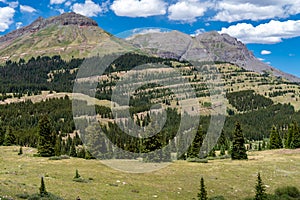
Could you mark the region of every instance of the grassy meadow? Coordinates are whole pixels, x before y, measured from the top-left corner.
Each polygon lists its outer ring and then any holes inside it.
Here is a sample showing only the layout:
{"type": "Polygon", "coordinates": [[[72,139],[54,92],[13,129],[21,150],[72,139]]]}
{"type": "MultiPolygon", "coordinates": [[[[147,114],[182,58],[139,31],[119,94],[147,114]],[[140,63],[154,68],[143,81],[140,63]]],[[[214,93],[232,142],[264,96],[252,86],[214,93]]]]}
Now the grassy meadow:
{"type": "Polygon", "coordinates": [[[35,149],[29,148],[23,148],[23,155],[17,156],[19,147],[0,147],[0,196],[9,196],[13,199],[18,199],[15,195],[22,194],[31,194],[39,192],[40,182],[40,177],[44,176],[47,191],[68,200],[74,200],[78,196],[84,200],[98,199],[105,200],[112,200],[157,199],[191,199],[196,198],[199,188],[201,175],[204,178],[209,197],[222,195],[227,199],[242,199],[246,197],[255,195],[254,187],[256,182],[257,172],[260,172],[268,193],[272,193],[277,187],[290,185],[300,187],[300,149],[292,150],[279,150],[255,152],[249,152],[249,161],[233,161],[229,159],[223,160],[211,160],[207,163],[191,163],[184,161],[176,161],[168,166],[158,171],[141,174],[133,174],[115,170],[103,165],[100,161],[94,160],[86,160],[75,158],[60,160],[50,160],[46,158],[34,157],[35,149]],[[86,181],[84,182],[74,182],[73,179],[77,168],[79,173],[86,181]]]}

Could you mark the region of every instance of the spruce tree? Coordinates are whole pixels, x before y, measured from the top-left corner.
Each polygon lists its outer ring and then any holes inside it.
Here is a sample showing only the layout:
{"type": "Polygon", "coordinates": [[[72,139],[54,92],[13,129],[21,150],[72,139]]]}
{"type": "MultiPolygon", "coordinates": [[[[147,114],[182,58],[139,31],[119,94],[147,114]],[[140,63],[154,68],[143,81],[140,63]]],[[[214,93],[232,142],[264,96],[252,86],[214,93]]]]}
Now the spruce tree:
{"type": "Polygon", "coordinates": [[[294,126],[293,137],[293,148],[300,148],[300,131],[298,126],[296,122],[294,122],[294,126]]]}
{"type": "Polygon", "coordinates": [[[52,133],[52,127],[49,119],[47,116],[43,116],[39,121],[38,127],[39,139],[38,152],[40,156],[45,157],[49,157],[54,155],[54,144],[55,138],[52,133]]]}
{"type": "Polygon", "coordinates": [[[233,134],[233,142],[232,146],[231,155],[232,160],[238,160],[247,159],[247,155],[245,147],[245,140],[242,131],[241,126],[239,122],[237,122],[235,126],[235,130],[233,134]]]}
{"type": "Polygon", "coordinates": [[[43,177],[41,177],[41,185],[39,189],[40,191],[40,196],[43,197],[48,195],[48,193],[47,193],[44,181],[43,177]]]}
{"type": "Polygon", "coordinates": [[[296,132],[296,128],[297,129],[294,124],[290,124],[288,128],[288,129],[287,137],[285,143],[285,148],[292,148],[291,144],[293,143],[294,137],[294,132],[296,132]]]}
{"type": "Polygon", "coordinates": [[[54,148],[55,156],[60,156],[61,154],[62,147],[61,142],[61,137],[60,136],[56,136],[56,140],[54,148]]]}
{"type": "Polygon", "coordinates": [[[258,151],[261,151],[262,149],[260,141],[259,140],[258,147],[258,151]]]}
{"type": "Polygon", "coordinates": [[[257,178],[257,182],[255,187],[256,191],[255,200],[262,200],[266,199],[265,186],[264,186],[261,178],[260,173],[258,173],[257,178]]]}
{"type": "Polygon", "coordinates": [[[70,154],[68,154],[72,157],[77,157],[77,154],[74,140],[73,140],[70,151],[70,154]]]}
{"type": "Polygon", "coordinates": [[[282,141],[278,132],[275,126],[273,125],[272,129],[271,130],[270,138],[269,147],[271,149],[277,149],[282,148],[282,141]]]}
{"type": "Polygon", "coordinates": [[[5,133],[3,145],[6,146],[10,146],[15,144],[15,140],[16,138],[12,131],[12,129],[10,126],[6,128],[6,133],[5,133]]]}
{"type": "Polygon", "coordinates": [[[74,179],[77,179],[81,177],[79,174],[78,170],[76,168],[76,170],[75,174],[74,179]]]}
{"type": "Polygon", "coordinates": [[[200,186],[200,190],[197,196],[198,196],[198,200],[208,200],[207,193],[205,186],[203,177],[201,177],[200,186]]]}
{"type": "Polygon", "coordinates": [[[19,149],[18,155],[22,155],[23,154],[22,145],[19,149]]]}
{"type": "Polygon", "coordinates": [[[225,148],[222,144],[220,151],[220,156],[222,156],[226,155],[225,148]]]}
{"type": "Polygon", "coordinates": [[[203,131],[201,126],[199,126],[194,139],[191,145],[188,150],[187,157],[190,158],[195,158],[199,157],[200,153],[200,151],[203,141],[203,131]]]}

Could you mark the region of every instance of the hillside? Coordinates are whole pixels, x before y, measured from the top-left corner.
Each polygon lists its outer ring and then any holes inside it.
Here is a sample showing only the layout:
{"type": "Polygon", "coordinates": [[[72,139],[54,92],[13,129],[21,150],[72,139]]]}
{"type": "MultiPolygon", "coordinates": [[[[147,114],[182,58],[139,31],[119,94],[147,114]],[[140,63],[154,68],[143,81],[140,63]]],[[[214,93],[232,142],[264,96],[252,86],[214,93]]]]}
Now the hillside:
{"type": "Polygon", "coordinates": [[[60,55],[63,59],[68,60],[72,58],[84,58],[92,54],[96,47],[98,47],[97,53],[100,54],[116,52],[128,50],[131,48],[130,45],[126,44],[121,40],[117,39],[107,32],[100,28],[96,22],[91,19],[75,13],[65,13],[59,16],[53,17],[47,19],[39,18],[29,25],[16,30],[1,37],[0,38],[0,63],[10,60],[17,61],[21,58],[28,60],[32,57],[43,56],[47,55],[48,56],[60,55]]]}

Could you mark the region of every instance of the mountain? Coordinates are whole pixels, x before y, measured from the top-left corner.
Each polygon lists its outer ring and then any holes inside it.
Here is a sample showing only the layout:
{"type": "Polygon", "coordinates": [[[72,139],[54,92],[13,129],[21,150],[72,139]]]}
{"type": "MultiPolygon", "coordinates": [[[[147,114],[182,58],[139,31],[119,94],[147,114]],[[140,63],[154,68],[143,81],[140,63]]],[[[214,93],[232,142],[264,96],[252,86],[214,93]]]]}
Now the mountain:
{"type": "Polygon", "coordinates": [[[16,30],[4,36],[0,37],[0,64],[8,60],[17,60],[21,58],[27,60],[32,57],[47,55],[51,56],[59,54],[64,59],[69,59],[73,57],[78,58],[82,58],[88,56],[96,46],[99,47],[103,46],[102,51],[106,53],[112,51],[118,51],[127,48],[126,44],[121,40],[114,37],[110,34],[99,27],[97,23],[93,20],[84,16],[72,12],[68,13],[65,13],[59,16],[44,19],[40,17],[31,24],[16,30]]]}
{"type": "Polygon", "coordinates": [[[46,19],[40,17],[31,24],[0,37],[0,64],[8,60],[13,60],[17,61],[21,58],[28,60],[32,57],[42,56],[46,55],[51,56],[59,54],[63,59],[68,60],[72,58],[84,58],[95,52],[98,54],[105,54],[115,52],[126,51],[136,49],[161,57],[203,61],[221,61],[235,64],[247,70],[262,73],[269,73],[286,79],[293,82],[300,82],[300,78],[294,76],[283,72],[266,64],[257,59],[247,48],[243,43],[232,37],[226,34],[220,34],[217,32],[207,32],[193,37],[189,35],[176,31],[161,33],[157,33],[139,34],[125,40],[119,39],[102,29],[98,25],[95,21],[87,17],[71,12],[46,19]]]}
{"type": "Polygon", "coordinates": [[[300,82],[299,78],[290,74],[285,73],[262,62],[255,57],[252,52],[248,50],[246,46],[241,42],[227,34],[220,34],[216,31],[203,33],[193,37],[177,31],[173,31],[169,32],[153,33],[135,35],[126,40],[136,47],[165,58],[174,58],[183,60],[202,61],[219,61],[233,63],[247,70],[262,73],[268,73],[285,78],[293,82],[300,82]]]}

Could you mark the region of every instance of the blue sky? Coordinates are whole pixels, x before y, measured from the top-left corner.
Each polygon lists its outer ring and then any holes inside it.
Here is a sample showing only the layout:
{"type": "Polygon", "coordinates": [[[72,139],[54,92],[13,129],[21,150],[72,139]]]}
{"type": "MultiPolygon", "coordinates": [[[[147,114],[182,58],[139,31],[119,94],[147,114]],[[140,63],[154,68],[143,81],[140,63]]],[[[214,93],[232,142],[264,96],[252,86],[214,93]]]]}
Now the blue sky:
{"type": "Polygon", "coordinates": [[[0,35],[3,35],[19,27],[28,25],[38,17],[41,16],[45,18],[63,13],[72,11],[92,18],[97,21],[100,27],[113,34],[118,34],[128,30],[148,27],[159,28],[163,28],[173,30],[178,30],[188,34],[197,34],[207,31],[215,30],[221,33],[227,33],[245,43],[255,56],[267,63],[286,72],[291,73],[300,77],[300,0],[287,1],[277,0],[199,0],[101,0],[4,0],[0,0],[0,35]]]}

